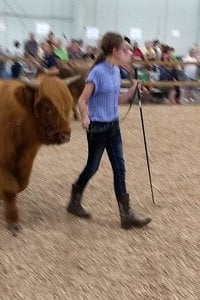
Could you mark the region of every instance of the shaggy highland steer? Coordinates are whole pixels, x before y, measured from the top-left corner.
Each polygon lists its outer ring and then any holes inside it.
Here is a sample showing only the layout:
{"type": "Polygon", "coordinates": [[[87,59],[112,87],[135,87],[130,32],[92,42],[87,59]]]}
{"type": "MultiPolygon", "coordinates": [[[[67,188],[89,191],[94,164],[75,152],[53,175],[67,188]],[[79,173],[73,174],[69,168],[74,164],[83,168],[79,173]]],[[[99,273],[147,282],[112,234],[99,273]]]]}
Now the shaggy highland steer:
{"type": "Polygon", "coordinates": [[[16,203],[16,195],[25,189],[28,185],[34,159],[39,149],[42,145],[61,144],[70,140],[70,136],[71,130],[70,125],[71,113],[73,102],[72,96],[64,81],[55,77],[50,77],[43,75],[37,79],[36,83],[26,83],[18,81],[0,81],[0,199],[3,199],[5,203],[5,216],[9,230],[15,234],[20,229],[19,222],[18,211],[16,203]]]}

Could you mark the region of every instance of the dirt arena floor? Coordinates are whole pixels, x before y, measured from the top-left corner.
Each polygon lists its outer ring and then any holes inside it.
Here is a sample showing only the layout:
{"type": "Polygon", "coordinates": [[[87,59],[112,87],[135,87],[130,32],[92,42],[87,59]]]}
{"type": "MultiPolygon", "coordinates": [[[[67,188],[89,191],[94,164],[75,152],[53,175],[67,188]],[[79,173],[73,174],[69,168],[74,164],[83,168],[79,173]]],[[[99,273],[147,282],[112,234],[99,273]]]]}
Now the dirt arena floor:
{"type": "MultiPolygon", "coordinates": [[[[3,203],[0,204],[0,300],[28,299],[66,299],[73,300],[84,299],[141,300],[151,299],[174,300],[179,299],[200,300],[200,106],[196,105],[171,106],[167,105],[148,105],[143,108],[156,205],[152,204],[138,107],[134,106],[126,119],[121,125],[127,170],[127,186],[132,198],[132,205],[140,216],[150,215],[154,219],[147,229],[126,231],[120,229],[118,211],[112,184],[112,173],[105,153],[98,173],[90,182],[84,196],[84,206],[94,214],[91,221],[79,220],[67,214],[65,208],[69,197],[71,184],[83,167],[86,159],[86,138],[80,123],[73,123],[73,131],[71,143],[57,147],[44,147],[39,153],[35,162],[29,187],[18,197],[18,201],[23,229],[16,239],[5,228],[3,217],[3,203]]],[[[128,107],[121,107],[121,117],[126,113],[128,107]]]]}

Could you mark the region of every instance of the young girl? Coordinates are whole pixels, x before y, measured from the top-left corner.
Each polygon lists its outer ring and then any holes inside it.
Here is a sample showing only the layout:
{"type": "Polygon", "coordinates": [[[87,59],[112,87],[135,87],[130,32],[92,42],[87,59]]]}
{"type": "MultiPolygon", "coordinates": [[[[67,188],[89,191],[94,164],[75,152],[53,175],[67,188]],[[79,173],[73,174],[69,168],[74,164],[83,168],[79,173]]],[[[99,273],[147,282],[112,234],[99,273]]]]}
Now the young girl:
{"type": "Polygon", "coordinates": [[[133,227],[142,227],[150,223],[151,218],[141,219],[137,218],[130,207],[129,200],[129,194],[127,193],[125,179],[125,164],[123,156],[123,149],[119,123],[118,104],[125,103],[129,101],[133,96],[138,83],[135,81],[130,89],[125,93],[120,96],[120,74],[118,66],[120,63],[124,63],[128,50],[124,43],[122,36],[116,33],[108,32],[103,37],[101,43],[101,49],[102,53],[98,57],[87,78],[85,87],[79,99],[79,109],[81,114],[83,127],[87,130],[88,152],[88,157],[87,164],[77,180],[72,186],[71,198],[67,208],[68,211],[74,215],[83,218],[89,218],[92,216],[82,207],[81,202],[83,192],[88,182],[98,169],[104,150],[106,150],[112,167],[114,178],[114,187],[116,198],[118,203],[121,220],[121,227],[125,229],[129,229],[133,227]]]}

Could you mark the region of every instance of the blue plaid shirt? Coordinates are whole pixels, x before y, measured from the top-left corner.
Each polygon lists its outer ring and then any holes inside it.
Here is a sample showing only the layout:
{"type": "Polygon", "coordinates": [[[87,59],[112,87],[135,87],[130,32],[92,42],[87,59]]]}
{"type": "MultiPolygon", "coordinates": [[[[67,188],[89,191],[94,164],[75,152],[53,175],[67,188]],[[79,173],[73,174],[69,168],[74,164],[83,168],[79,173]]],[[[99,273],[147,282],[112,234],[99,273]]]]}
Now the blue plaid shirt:
{"type": "Polygon", "coordinates": [[[94,84],[94,91],[92,95],[89,100],[88,107],[88,115],[91,121],[108,122],[114,121],[119,119],[118,105],[120,89],[120,72],[118,67],[111,65],[105,61],[100,63],[93,67],[88,76],[86,80],[86,84],[90,82],[94,84]]]}

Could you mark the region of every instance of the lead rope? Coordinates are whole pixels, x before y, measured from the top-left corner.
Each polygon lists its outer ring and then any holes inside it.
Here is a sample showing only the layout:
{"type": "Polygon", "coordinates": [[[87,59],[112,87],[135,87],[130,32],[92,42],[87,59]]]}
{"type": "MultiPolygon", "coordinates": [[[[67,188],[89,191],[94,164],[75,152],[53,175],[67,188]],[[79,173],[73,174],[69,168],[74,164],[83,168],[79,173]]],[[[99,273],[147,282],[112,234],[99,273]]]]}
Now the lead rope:
{"type": "MultiPolygon", "coordinates": [[[[120,123],[123,123],[124,121],[127,117],[131,109],[134,102],[135,98],[137,94],[138,87],[138,83],[135,89],[134,93],[132,97],[129,101],[129,107],[127,111],[123,117],[120,121],[120,123]]],[[[137,68],[133,68],[134,72],[133,74],[133,70],[131,73],[130,71],[130,75],[129,79],[131,83],[132,81],[132,80],[134,76],[133,76],[135,72],[135,78],[138,79],[137,68]]]]}

